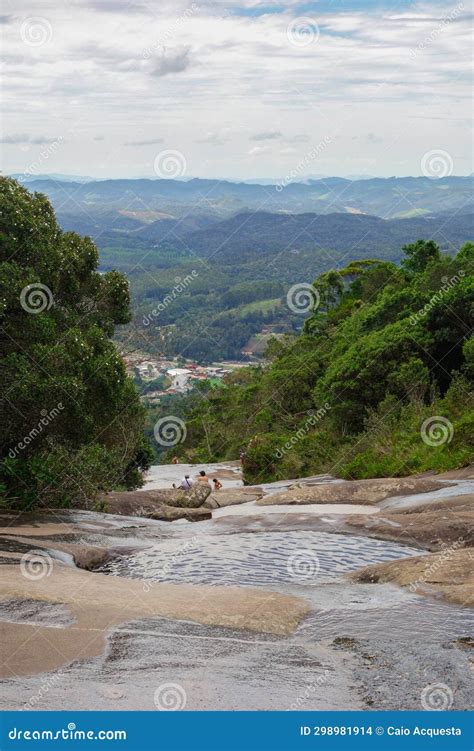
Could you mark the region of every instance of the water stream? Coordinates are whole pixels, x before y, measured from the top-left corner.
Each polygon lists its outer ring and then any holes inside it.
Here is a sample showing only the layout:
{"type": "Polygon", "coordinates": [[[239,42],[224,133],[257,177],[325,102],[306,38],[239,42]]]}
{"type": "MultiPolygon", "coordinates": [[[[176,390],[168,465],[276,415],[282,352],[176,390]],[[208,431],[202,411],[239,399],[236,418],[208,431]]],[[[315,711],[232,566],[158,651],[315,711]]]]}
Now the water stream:
{"type": "MultiPolygon", "coordinates": [[[[353,583],[346,575],[367,564],[425,554],[418,548],[356,535],[337,534],[340,507],[259,507],[252,503],[218,510],[212,520],[198,523],[150,521],[146,530],[136,527],[136,520],[109,516],[110,538],[118,555],[100,570],[108,575],[144,579],[144,588],[160,581],[201,585],[259,587],[301,597],[310,604],[310,612],[291,636],[283,637],[154,617],[132,621],[111,629],[106,653],[101,658],[75,662],[48,676],[48,694],[42,693],[45,675],[16,678],[4,682],[2,706],[18,706],[18,695],[39,697],[35,708],[62,709],[69,707],[107,709],[156,709],[155,695],[161,684],[177,684],[186,695],[186,709],[391,709],[421,709],[420,696],[427,685],[442,683],[448,685],[454,696],[453,710],[469,707],[472,669],[468,653],[456,645],[472,631],[472,611],[417,595],[395,585],[353,583]],[[128,547],[121,556],[120,545],[128,547]]],[[[28,601],[12,609],[7,602],[4,617],[45,623],[54,616],[57,626],[67,622],[67,613],[50,610],[39,612],[28,601]]],[[[183,473],[183,467],[152,468],[149,487],[167,487],[183,473]]],[[[235,464],[216,468],[227,487],[236,487],[241,481],[235,464]]],[[[91,524],[90,544],[99,544],[92,522],[96,515],[86,512],[75,512],[82,525],[91,524]]],[[[275,492],[289,483],[265,486],[265,492],[275,492]]],[[[393,500],[392,506],[409,504],[409,498],[393,500]]],[[[378,509],[361,507],[361,513],[378,513],[378,509]]],[[[448,487],[435,497],[453,494],[448,487]]],[[[307,478],[312,482],[320,482],[329,478],[307,478]]]]}

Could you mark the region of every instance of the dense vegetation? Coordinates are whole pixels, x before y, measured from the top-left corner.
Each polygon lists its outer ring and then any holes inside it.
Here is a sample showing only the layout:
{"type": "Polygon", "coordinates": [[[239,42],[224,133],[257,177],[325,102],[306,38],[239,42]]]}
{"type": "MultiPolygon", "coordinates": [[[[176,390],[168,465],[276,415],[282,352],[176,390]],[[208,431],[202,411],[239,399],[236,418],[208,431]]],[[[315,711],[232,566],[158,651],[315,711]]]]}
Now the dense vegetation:
{"type": "Polygon", "coordinates": [[[301,316],[293,314],[286,304],[286,294],[293,285],[336,267],[343,267],[356,248],[360,258],[371,258],[376,248],[380,260],[400,261],[400,246],[408,239],[425,231],[434,232],[442,226],[443,249],[451,253],[471,234],[472,219],[460,214],[446,227],[446,218],[385,221],[376,217],[333,214],[326,216],[311,214],[292,216],[257,212],[251,215],[243,214],[180,238],[171,233],[167,239],[151,247],[134,235],[119,241],[101,236],[101,268],[119,268],[128,274],[134,302],[133,325],[122,331],[122,341],[127,337],[131,346],[172,356],[178,354],[202,362],[242,358],[242,353],[252,349],[251,338],[266,329],[276,333],[295,333],[301,326],[301,316]],[[159,315],[151,315],[159,305],[159,315]]]}
{"type": "Polygon", "coordinates": [[[226,388],[207,391],[203,398],[193,397],[187,414],[187,441],[180,448],[183,455],[194,461],[235,459],[243,449],[246,481],[254,482],[307,475],[328,471],[347,478],[396,475],[461,466],[473,460],[474,432],[474,340],[472,333],[474,306],[474,243],[465,243],[454,258],[443,254],[432,240],[405,245],[402,266],[379,260],[354,262],[343,270],[326,272],[314,281],[315,299],[321,302],[306,321],[301,336],[274,341],[268,351],[269,363],[257,369],[240,370],[227,379],[226,388]]]}
{"type": "Polygon", "coordinates": [[[334,268],[342,268],[353,255],[399,262],[401,246],[415,237],[437,237],[443,250],[452,254],[472,233],[472,217],[470,213],[472,177],[450,177],[434,180],[424,177],[352,180],[334,178],[289,184],[280,191],[275,186],[203,180],[107,180],[83,184],[42,180],[37,183],[57,207],[60,226],[95,238],[100,250],[100,270],[116,269],[128,274],[133,300],[133,323],[120,331],[120,344],[156,355],[183,356],[201,362],[246,359],[242,352],[261,352],[269,333],[296,333],[301,327],[302,317],[293,315],[284,301],[289,287],[334,268]],[[163,305],[184,278],[195,272],[192,282],[176,294],[170,304],[163,305]],[[161,304],[159,316],[149,316],[161,304]]]}
{"type": "Polygon", "coordinates": [[[2,432],[0,443],[0,490],[3,505],[9,507],[88,505],[103,491],[119,486],[134,487],[141,483],[141,470],[147,467],[151,454],[143,436],[144,414],[137,392],[111,339],[116,324],[126,324],[130,319],[128,282],[122,274],[114,271],[104,274],[97,273],[98,251],[90,239],[60,229],[48,199],[40,193],[31,194],[12,179],[2,178],[0,182],[1,215],[0,222],[0,331],[2,395],[0,417],[2,432]]]}

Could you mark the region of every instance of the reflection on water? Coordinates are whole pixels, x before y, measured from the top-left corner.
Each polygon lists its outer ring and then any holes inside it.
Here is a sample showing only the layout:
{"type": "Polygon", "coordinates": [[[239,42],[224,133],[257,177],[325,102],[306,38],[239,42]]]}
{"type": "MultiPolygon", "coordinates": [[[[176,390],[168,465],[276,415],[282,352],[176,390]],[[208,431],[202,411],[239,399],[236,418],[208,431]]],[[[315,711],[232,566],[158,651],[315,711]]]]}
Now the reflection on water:
{"type": "Polygon", "coordinates": [[[179,583],[254,586],[293,584],[312,585],[337,579],[346,573],[373,562],[385,561],[420,554],[419,550],[384,541],[361,537],[304,531],[271,531],[258,534],[245,532],[229,535],[199,533],[193,537],[178,538],[163,540],[151,548],[139,552],[129,557],[112,561],[101,570],[106,573],[131,577],[179,583]]]}

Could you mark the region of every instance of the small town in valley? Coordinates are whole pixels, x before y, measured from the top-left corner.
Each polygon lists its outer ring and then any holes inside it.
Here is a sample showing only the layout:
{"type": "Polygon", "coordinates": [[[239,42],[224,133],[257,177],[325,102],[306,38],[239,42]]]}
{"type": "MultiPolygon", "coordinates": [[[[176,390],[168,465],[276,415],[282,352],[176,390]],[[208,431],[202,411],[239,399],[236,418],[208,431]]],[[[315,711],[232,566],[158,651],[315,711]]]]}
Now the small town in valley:
{"type": "Polygon", "coordinates": [[[135,352],[123,355],[127,370],[129,374],[141,388],[141,399],[150,404],[158,404],[162,395],[184,394],[203,381],[218,381],[235,369],[251,365],[247,362],[225,362],[204,366],[191,361],[171,359],[163,356],[153,357],[144,353],[135,352]]]}

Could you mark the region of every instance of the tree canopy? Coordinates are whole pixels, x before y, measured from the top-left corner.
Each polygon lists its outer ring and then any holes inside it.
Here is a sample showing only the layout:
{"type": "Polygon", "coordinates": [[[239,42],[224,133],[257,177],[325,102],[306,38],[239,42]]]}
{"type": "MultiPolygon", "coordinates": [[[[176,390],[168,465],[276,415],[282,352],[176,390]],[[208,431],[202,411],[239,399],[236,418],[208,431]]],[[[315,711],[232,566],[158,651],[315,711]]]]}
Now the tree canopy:
{"type": "Polygon", "coordinates": [[[128,283],[123,275],[115,271],[103,274],[97,272],[98,252],[92,240],[60,229],[48,199],[42,194],[32,194],[13,179],[0,178],[2,212],[0,218],[0,335],[2,398],[1,403],[0,484],[5,506],[42,506],[90,505],[100,492],[122,485],[132,487],[140,483],[140,471],[148,465],[149,451],[143,437],[144,412],[135,388],[111,339],[115,326],[130,321],[128,283]]]}
{"type": "Polygon", "coordinates": [[[191,409],[187,417],[187,443],[182,450],[189,458],[203,461],[235,458],[243,448],[245,476],[250,483],[330,471],[350,477],[382,476],[458,466],[473,460],[473,370],[474,258],[472,242],[464,244],[455,257],[442,255],[434,242],[421,240],[404,247],[405,259],[401,266],[374,259],[353,262],[345,269],[326,272],[313,283],[322,303],[306,321],[302,334],[274,344],[268,351],[268,365],[229,377],[225,388],[210,393],[191,409]],[[432,416],[448,420],[452,439],[437,446],[423,440],[421,425],[432,416]]]}

